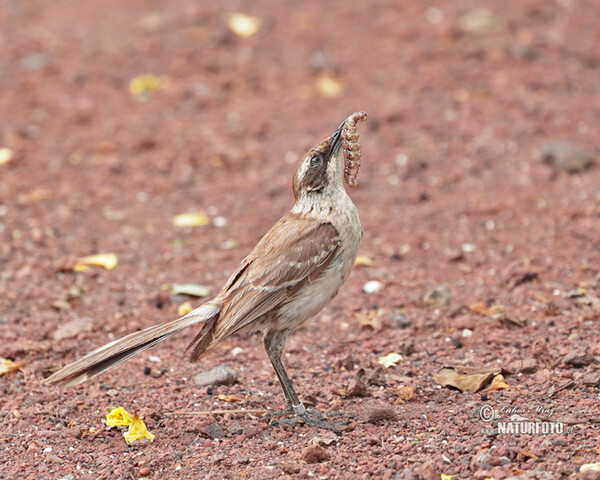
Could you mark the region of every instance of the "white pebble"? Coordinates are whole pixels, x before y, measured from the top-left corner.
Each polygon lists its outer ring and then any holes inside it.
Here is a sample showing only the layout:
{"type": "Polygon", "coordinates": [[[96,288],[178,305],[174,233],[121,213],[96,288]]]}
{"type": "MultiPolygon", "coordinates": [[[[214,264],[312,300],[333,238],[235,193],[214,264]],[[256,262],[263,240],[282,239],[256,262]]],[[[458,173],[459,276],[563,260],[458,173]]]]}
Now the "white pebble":
{"type": "Polygon", "coordinates": [[[243,352],[243,349],[240,347],[234,347],[231,351],[231,355],[234,357],[238,355],[243,352]]]}
{"type": "Polygon", "coordinates": [[[476,246],[472,244],[468,243],[464,243],[461,247],[462,252],[467,253],[468,253],[472,252],[476,250],[476,246]]]}
{"type": "Polygon", "coordinates": [[[363,287],[363,291],[366,293],[374,293],[378,292],[383,288],[383,284],[381,282],[374,280],[366,282],[363,287]]]}
{"type": "Polygon", "coordinates": [[[395,160],[396,164],[399,166],[405,166],[408,162],[408,156],[404,153],[400,153],[396,155],[395,160]]]}
{"type": "Polygon", "coordinates": [[[227,220],[225,217],[219,216],[220,217],[215,217],[213,221],[214,226],[219,227],[219,228],[223,227],[227,224],[227,220]]]}
{"type": "Polygon", "coordinates": [[[472,336],[473,332],[472,330],[465,328],[462,332],[462,337],[468,337],[472,336]]]}

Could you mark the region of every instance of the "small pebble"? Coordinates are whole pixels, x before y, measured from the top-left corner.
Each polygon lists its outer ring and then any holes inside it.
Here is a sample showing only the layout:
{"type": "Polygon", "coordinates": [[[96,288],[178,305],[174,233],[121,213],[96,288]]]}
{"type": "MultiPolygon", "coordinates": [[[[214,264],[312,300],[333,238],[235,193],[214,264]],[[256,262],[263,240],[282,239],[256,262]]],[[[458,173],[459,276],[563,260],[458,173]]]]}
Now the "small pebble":
{"type": "Polygon", "coordinates": [[[229,433],[230,433],[233,435],[239,435],[243,433],[243,428],[241,424],[239,423],[235,423],[232,425],[227,429],[229,433]]]}
{"type": "Polygon", "coordinates": [[[576,145],[561,141],[557,141],[545,145],[540,148],[540,157],[542,162],[551,166],[554,170],[566,172],[571,174],[580,172],[589,168],[594,164],[594,158],[590,151],[576,145]]]}
{"type": "Polygon", "coordinates": [[[430,305],[441,306],[448,304],[451,300],[452,296],[449,289],[446,285],[440,285],[426,292],[423,296],[423,301],[426,305],[430,305]]]}
{"type": "Polygon", "coordinates": [[[321,462],[329,459],[330,455],[328,451],[319,445],[312,445],[307,447],[302,450],[302,459],[307,463],[312,464],[321,462]]]}
{"type": "Polygon", "coordinates": [[[290,475],[298,474],[301,470],[300,466],[293,464],[285,464],[283,465],[282,466],[282,471],[287,474],[290,475]]]}
{"type": "Polygon", "coordinates": [[[227,219],[224,217],[219,216],[214,218],[213,221],[214,226],[220,228],[224,227],[227,223],[227,219]]]}
{"type": "Polygon", "coordinates": [[[365,423],[377,423],[388,420],[394,420],[397,418],[395,410],[391,405],[386,404],[382,402],[374,402],[367,405],[365,409],[364,418],[365,423]]]}
{"type": "Polygon", "coordinates": [[[238,375],[237,371],[232,368],[225,365],[220,365],[207,372],[199,372],[194,378],[194,383],[199,386],[218,385],[233,385],[237,380],[238,375]]]}
{"type": "Polygon", "coordinates": [[[226,437],[226,434],[218,423],[214,423],[207,426],[205,430],[207,434],[210,438],[216,439],[220,439],[226,437]]]}
{"type": "Polygon", "coordinates": [[[383,284],[382,283],[378,281],[373,280],[365,283],[363,287],[363,291],[366,293],[374,293],[378,292],[383,288],[383,284]]]}
{"type": "Polygon", "coordinates": [[[141,476],[146,477],[149,475],[150,475],[151,471],[149,467],[145,466],[143,467],[141,467],[139,472],[141,476]]]}

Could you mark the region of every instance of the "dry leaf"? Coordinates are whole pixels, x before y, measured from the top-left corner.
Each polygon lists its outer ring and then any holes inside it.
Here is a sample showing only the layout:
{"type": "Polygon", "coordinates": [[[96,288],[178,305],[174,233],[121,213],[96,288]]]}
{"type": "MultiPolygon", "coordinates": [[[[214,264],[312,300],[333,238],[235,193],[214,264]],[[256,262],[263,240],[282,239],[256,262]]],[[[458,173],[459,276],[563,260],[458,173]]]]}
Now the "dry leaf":
{"type": "Polygon", "coordinates": [[[208,225],[210,223],[210,219],[205,215],[201,213],[195,212],[190,212],[188,213],[180,214],[173,217],[172,221],[175,226],[182,227],[191,227],[208,225]]]}
{"type": "Polygon", "coordinates": [[[151,441],[154,441],[155,435],[148,431],[144,423],[135,412],[133,418],[129,427],[128,431],[123,433],[124,438],[128,444],[132,444],[135,441],[142,438],[147,438],[151,441]]]}
{"type": "Polygon", "coordinates": [[[395,404],[401,404],[406,401],[410,401],[416,397],[415,388],[412,386],[402,386],[398,388],[390,388],[389,390],[393,393],[397,395],[397,400],[396,398],[395,404]]]}
{"type": "Polygon", "coordinates": [[[115,408],[117,409],[109,408],[108,410],[109,412],[106,416],[106,423],[108,427],[117,426],[128,426],[132,423],[132,419],[129,413],[122,407],[115,408]]]}
{"type": "Polygon", "coordinates": [[[463,31],[472,34],[481,35],[495,32],[501,29],[503,25],[503,19],[495,13],[490,10],[483,8],[474,8],[465,12],[460,18],[460,25],[463,31]]]}
{"type": "Polygon", "coordinates": [[[77,260],[75,264],[72,268],[73,271],[78,272],[85,272],[89,270],[89,266],[96,266],[103,267],[108,270],[115,268],[118,262],[117,256],[113,253],[106,253],[104,254],[100,254],[82,257],[77,260]]]}
{"type": "Polygon", "coordinates": [[[359,255],[356,257],[355,264],[357,266],[372,266],[374,265],[373,260],[369,257],[365,255],[359,255]]]}
{"type": "Polygon", "coordinates": [[[342,84],[339,80],[332,76],[324,74],[317,78],[315,86],[319,94],[325,97],[338,97],[342,92],[343,88],[342,84]]]}
{"type": "Polygon", "coordinates": [[[539,458],[539,457],[529,450],[528,450],[524,448],[519,448],[515,450],[515,451],[520,454],[526,458],[540,459],[539,458]]]}
{"type": "Polygon", "coordinates": [[[479,390],[495,376],[500,374],[501,368],[487,369],[476,369],[464,367],[456,367],[448,366],[442,368],[436,373],[433,374],[434,380],[439,384],[445,387],[454,387],[461,391],[465,391],[473,393],[479,390]],[[466,371],[466,373],[460,373],[458,370],[466,371]]]}
{"type": "Polygon", "coordinates": [[[380,318],[380,309],[374,309],[363,312],[356,312],[351,315],[362,326],[370,327],[377,332],[382,329],[382,322],[380,318]]]}
{"type": "Polygon", "coordinates": [[[3,147],[1,148],[0,149],[0,165],[6,164],[7,163],[12,160],[13,156],[13,150],[7,147],[3,147]]]}
{"type": "Polygon", "coordinates": [[[220,400],[227,402],[234,402],[241,401],[242,399],[235,395],[232,395],[220,394],[216,397],[220,400]]]}
{"type": "Polygon", "coordinates": [[[164,88],[167,82],[166,77],[161,77],[150,74],[145,74],[132,78],[129,83],[129,90],[131,94],[140,100],[146,100],[151,93],[164,88]]]}
{"type": "Polygon", "coordinates": [[[600,471],[600,463],[595,463],[591,464],[584,464],[580,466],[579,470],[580,472],[589,471],[600,471]]]}
{"type": "Polygon", "coordinates": [[[317,435],[309,440],[309,445],[319,445],[325,447],[327,447],[336,444],[338,440],[337,437],[332,436],[330,437],[317,435]]]}
{"type": "Polygon", "coordinates": [[[172,287],[172,295],[177,295],[181,294],[186,295],[198,297],[205,297],[210,294],[210,290],[205,286],[197,284],[189,283],[184,284],[174,284],[172,287]]]}
{"type": "Polygon", "coordinates": [[[600,455],[600,445],[598,445],[595,449],[595,453],[599,455],[600,455]]]}
{"type": "Polygon", "coordinates": [[[252,36],[258,32],[261,26],[262,21],[258,18],[240,13],[232,13],[227,20],[228,27],[238,36],[245,38],[252,36]]]}
{"type": "Polygon", "coordinates": [[[384,356],[379,357],[377,361],[380,364],[385,368],[395,367],[398,363],[402,362],[403,360],[402,356],[397,353],[393,352],[389,354],[384,356]]]}
{"type": "Polygon", "coordinates": [[[488,307],[484,302],[478,302],[467,307],[473,312],[481,315],[490,316],[496,315],[504,311],[504,306],[500,305],[493,305],[488,307]]]}
{"type": "Polygon", "coordinates": [[[86,427],[79,427],[81,431],[82,437],[83,438],[87,437],[88,436],[94,436],[102,432],[101,431],[101,430],[97,428],[93,427],[88,428],[86,427]]]}
{"type": "Polygon", "coordinates": [[[7,374],[5,373],[10,373],[19,369],[19,367],[24,364],[21,362],[17,363],[11,360],[0,357],[0,375],[7,374]]]}
{"type": "Polygon", "coordinates": [[[508,389],[511,387],[505,382],[504,375],[500,374],[495,376],[492,380],[491,385],[483,390],[481,390],[481,394],[482,393],[504,389],[508,389]]]}
{"type": "Polygon", "coordinates": [[[178,315],[180,316],[184,316],[191,312],[193,309],[191,303],[186,301],[179,305],[178,310],[178,315]]]}

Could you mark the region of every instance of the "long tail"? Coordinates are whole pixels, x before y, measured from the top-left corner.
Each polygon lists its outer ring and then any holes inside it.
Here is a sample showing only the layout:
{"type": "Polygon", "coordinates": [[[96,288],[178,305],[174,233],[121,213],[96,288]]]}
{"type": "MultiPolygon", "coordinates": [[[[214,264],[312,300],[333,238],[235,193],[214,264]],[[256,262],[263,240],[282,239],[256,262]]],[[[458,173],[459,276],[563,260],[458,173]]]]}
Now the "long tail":
{"type": "Polygon", "coordinates": [[[76,361],[68,365],[44,380],[46,384],[59,383],[68,387],[74,386],[84,382],[117,365],[137,354],[178,333],[189,326],[214,321],[220,311],[219,307],[209,302],[194,310],[183,317],[169,322],[153,326],[138,332],[133,333],[105,345],[93,351],[76,361]]]}

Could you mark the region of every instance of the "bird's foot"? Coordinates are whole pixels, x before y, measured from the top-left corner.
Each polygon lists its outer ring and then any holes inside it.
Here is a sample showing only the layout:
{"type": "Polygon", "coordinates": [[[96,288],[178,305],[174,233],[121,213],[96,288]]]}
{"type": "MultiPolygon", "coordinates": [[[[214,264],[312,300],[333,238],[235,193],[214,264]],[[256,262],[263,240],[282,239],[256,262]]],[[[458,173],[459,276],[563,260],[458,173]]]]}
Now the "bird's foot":
{"type": "Polygon", "coordinates": [[[314,409],[308,409],[302,408],[295,408],[291,407],[285,410],[267,414],[265,417],[268,423],[273,426],[292,425],[292,426],[305,424],[314,427],[329,430],[337,435],[341,435],[342,431],[338,428],[352,423],[348,420],[341,420],[333,421],[332,417],[338,417],[338,419],[344,415],[339,412],[329,412],[324,414],[314,409]],[[281,417],[292,417],[293,418],[283,418],[281,417]]]}
{"type": "Polygon", "coordinates": [[[268,413],[263,416],[263,419],[270,425],[278,425],[278,419],[282,417],[292,416],[296,414],[291,406],[285,410],[277,411],[268,413]]]}

